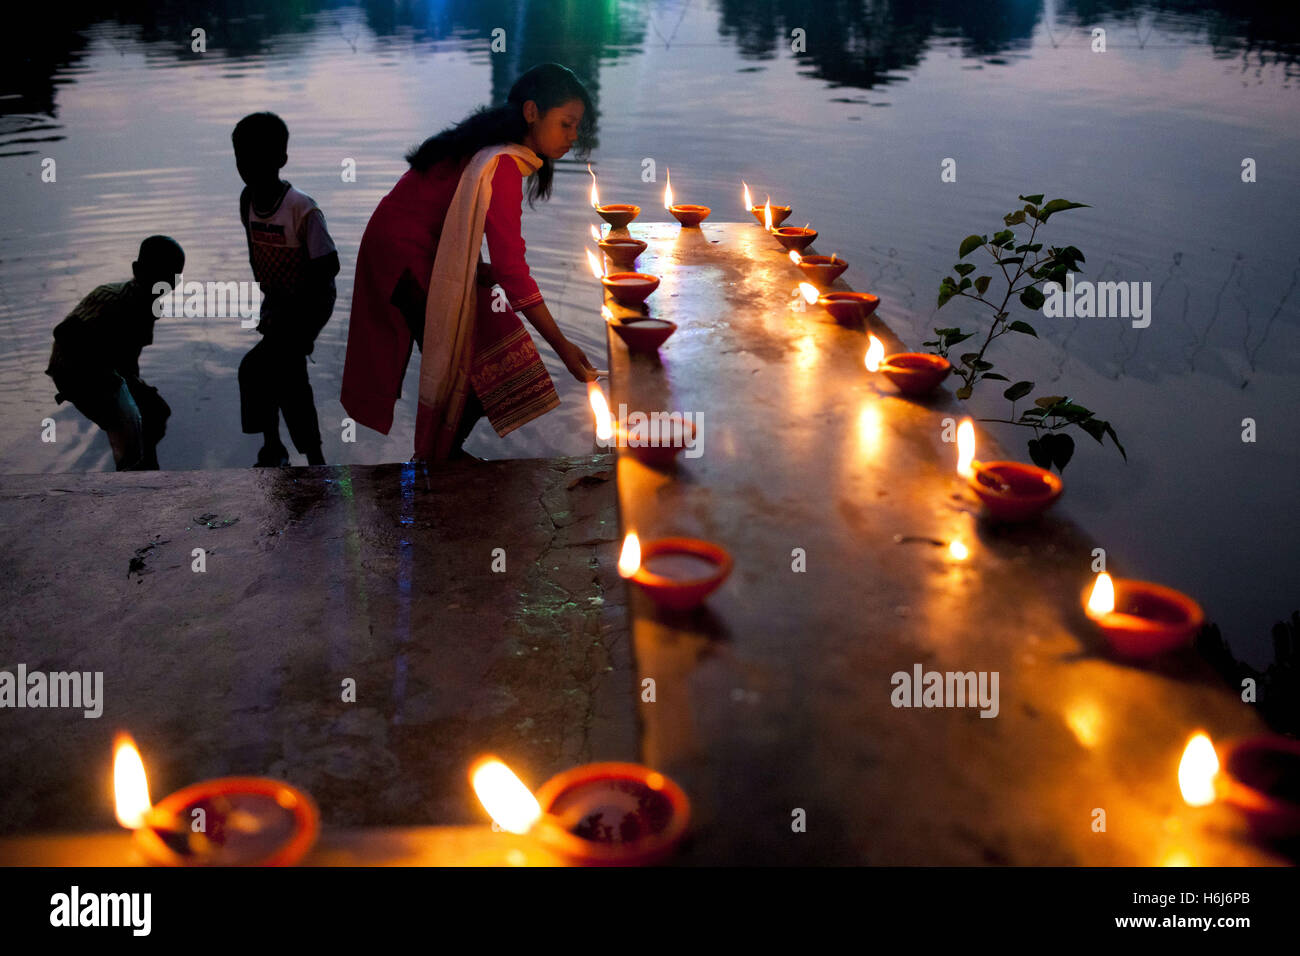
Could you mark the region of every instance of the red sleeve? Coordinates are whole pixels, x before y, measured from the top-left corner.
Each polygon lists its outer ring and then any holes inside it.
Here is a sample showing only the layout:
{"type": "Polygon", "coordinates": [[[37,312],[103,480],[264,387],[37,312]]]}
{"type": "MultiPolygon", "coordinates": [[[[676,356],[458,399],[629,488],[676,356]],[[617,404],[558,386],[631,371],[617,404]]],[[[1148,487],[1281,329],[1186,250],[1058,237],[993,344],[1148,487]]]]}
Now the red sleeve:
{"type": "Polygon", "coordinates": [[[525,245],[521,230],[522,176],[511,157],[504,154],[499,157],[492,185],[492,195],[485,223],[485,229],[494,280],[503,288],[512,308],[517,311],[539,304],[543,301],[540,291],[531,276],[525,257],[525,245]]]}

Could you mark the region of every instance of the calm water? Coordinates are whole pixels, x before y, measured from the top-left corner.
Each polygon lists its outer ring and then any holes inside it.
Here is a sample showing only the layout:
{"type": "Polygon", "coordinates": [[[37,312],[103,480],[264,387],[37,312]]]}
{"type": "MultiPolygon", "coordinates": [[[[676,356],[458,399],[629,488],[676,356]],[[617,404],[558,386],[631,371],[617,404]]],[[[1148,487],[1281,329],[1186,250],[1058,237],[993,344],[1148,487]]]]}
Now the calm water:
{"type": "MultiPolygon", "coordinates": [[[[1075,244],[1087,254],[1088,278],[1151,281],[1156,298],[1151,328],[1134,330],[1126,319],[1036,319],[1042,340],[1003,341],[998,365],[1053,392],[1073,395],[1116,425],[1131,461],[1081,435],[1064,506],[1133,571],[1198,594],[1238,648],[1261,661],[1269,625],[1300,605],[1297,492],[1300,253],[1292,220],[1300,198],[1300,27],[1267,4],[949,2],[800,4],[451,2],[338,6],[298,2],[255,16],[238,3],[212,4],[200,21],[163,4],[154,17],[126,22],[64,12],[39,35],[9,31],[0,101],[0,179],[6,206],[0,246],[0,469],[9,473],[111,470],[109,442],[67,405],[56,407],[45,369],[52,326],[96,284],[125,278],[138,240],[150,232],[170,233],[187,249],[187,279],[248,279],[229,132],[241,114],[269,107],[292,129],[286,176],[323,206],[343,262],[338,306],[310,365],[329,461],[362,463],[409,458],[418,361],[412,363],[391,437],[362,430],[356,445],[340,443],[338,394],[356,249],[369,213],[403,170],[403,148],[504,92],[521,69],[544,59],[564,61],[591,83],[602,113],[595,159],[607,197],[656,208],[662,185],[641,183],[642,158],[672,167],[680,195],[739,220],[739,178],[795,208],[852,267],[845,279],[882,296],[881,316],[914,346],[937,324],[971,326],[984,315],[961,299],[935,315],[936,287],[964,234],[995,231],[1019,192],[1048,192],[1094,205],[1052,221],[1048,239],[1075,244]],[[796,26],[807,30],[807,52],[795,57],[788,38],[796,26]],[[207,29],[208,53],[190,52],[190,30],[207,29]],[[489,34],[505,27],[508,51],[490,55],[489,34]],[[957,159],[957,183],[940,183],[940,161],[957,159]],[[39,441],[41,419],[58,422],[58,442],[39,441]],[[1242,157],[1257,161],[1258,182],[1241,182],[1242,157]],[[57,182],[41,182],[42,158],[57,160],[57,182]],[[1089,49],[1095,26],[1107,30],[1105,54],[1089,49]],[[1241,442],[1241,420],[1256,420],[1258,441],[1241,442]],[[356,160],[357,182],[341,182],[343,159],[356,160]]],[[[259,442],[238,432],[236,366],[256,336],[233,319],[161,321],[141,368],[174,409],[159,457],[164,469],[246,467],[259,442]]],[[[531,267],[561,324],[592,356],[604,356],[597,295],[578,257],[590,219],[583,167],[566,164],[550,204],[524,216],[531,267]]],[[[544,349],[564,406],[503,441],[481,424],[469,448],[489,458],[581,453],[591,449],[583,392],[544,349]]],[[[974,411],[1003,413],[996,388],[974,411]]],[[[1020,458],[1026,434],[999,433],[1020,458]]]]}

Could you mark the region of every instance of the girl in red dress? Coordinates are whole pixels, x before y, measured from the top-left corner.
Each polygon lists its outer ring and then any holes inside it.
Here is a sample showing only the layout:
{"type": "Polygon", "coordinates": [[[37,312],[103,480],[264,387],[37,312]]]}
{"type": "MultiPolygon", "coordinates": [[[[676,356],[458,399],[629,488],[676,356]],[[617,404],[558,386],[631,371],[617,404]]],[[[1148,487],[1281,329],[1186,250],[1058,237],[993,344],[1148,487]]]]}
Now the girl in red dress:
{"type": "Polygon", "coordinates": [[[572,72],[557,64],[543,64],[520,76],[503,106],[483,109],[429,139],[405,157],[411,166],[371,216],[359,248],[341,398],[344,408],[354,420],[387,435],[414,341],[422,350],[420,404],[415,457],[434,460],[463,456],[460,445],[484,413],[501,436],[558,405],[559,399],[529,335],[515,313],[521,311],[580,383],[593,380],[597,373],[583,352],[560,332],[529,272],[521,230],[521,206],[526,180],[529,204],[550,196],[555,162],[577,144],[580,155],[590,149],[595,113],[588,92],[572,72]],[[474,263],[482,235],[486,235],[491,264],[474,263]]]}

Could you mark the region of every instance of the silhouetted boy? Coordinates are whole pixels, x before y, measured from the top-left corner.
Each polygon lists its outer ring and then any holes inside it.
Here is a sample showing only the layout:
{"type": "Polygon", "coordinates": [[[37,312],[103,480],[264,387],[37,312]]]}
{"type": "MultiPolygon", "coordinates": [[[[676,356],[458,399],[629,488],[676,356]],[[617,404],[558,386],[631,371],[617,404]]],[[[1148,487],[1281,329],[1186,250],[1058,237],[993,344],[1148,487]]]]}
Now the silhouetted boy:
{"type": "Polygon", "coordinates": [[[339,271],[339,260],[323,215],[312,199],[278,177],[287,160],[288,126],[274,113],[263,112],[247,115],[235,126],[232,137],[238,171],[246,186],[240,197],[240,218],[244,224],[254,278],[259,283],[262,300],[258,330],[264,338],[242,359],[238,375],[241,399],[241,424],[244,434],[263,433],[265,442],[257,457],[256,466],[288,465],[288,452],[279,437],[279,414],[281,410],[294,445],[313,465],[324,464],[318,420],[307,370],[307,356],[313,351],[315,339],[331,315],[336,295],[334,277],[339,271]]]}
{"type": "Polygon", "coordinates": [[[164,436],[170,409],[156,389],[141,381],[139,374],[139,358],[144,347],[153,343],[155,283],[167,283],[168,289],[183,270],[185,258],[181,246],[168,236],[154,235],[142,241],[136,261],[132,263],[133,278],[125,282],[105,284],[94,289],[53,331],[55,341],[46,373],[52,377],[57,388],[56,401],[70,400],[76,408],[108,434],[118,471],[159,469],[155,446],[164,436]]]}

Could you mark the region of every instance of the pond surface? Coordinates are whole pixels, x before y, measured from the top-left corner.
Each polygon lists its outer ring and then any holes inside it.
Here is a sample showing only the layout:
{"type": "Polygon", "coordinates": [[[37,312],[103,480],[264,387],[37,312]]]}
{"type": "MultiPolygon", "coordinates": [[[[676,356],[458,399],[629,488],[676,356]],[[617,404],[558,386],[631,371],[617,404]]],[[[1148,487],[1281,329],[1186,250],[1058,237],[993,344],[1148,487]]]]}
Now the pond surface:
{"type": "MultiPolygon", "coordinates": [[[[128,22],[63,11],[40,32],[8,31],[0,106],[0,184],[6,201],[0,260],[0,471],[18,473],[112,470],[108,440],[68,405],[56,406],[46,368],[52,327],[96,284],[126,278],[140,238],[167,232],[187,249],[187,279],[249,279],[229,130],[244,113],[274,109],[292,130],[285,176],[321,204],[342,258],[338,305],[309,366],[330,462],[404,461],[411,453],[418,361],[411,364],[393,432],[341,443],[339,391],[356,249],[369,214],[402,172],[404,148],[505,92],[520,70],[545,59],[563,61],[588,81],[601,107],[600,144],[593,157],[607,199],[659,209],[663,167],[671,166],[679,200],[712,204],[716,220],[741,220],[740,179],[821,230],[820,250],[849,260],[848,283],[881,296],[880,316],[914,347],[937,325],[973,328],[988,321],[976,303],[958,299],[936,314],[936,291],[965,234],[995,232],[1020,193],[1048,193],[1091,205],[1053,218],[1045,238],[1084,250],[1086,279],[1152,283],[1152,324],[1139,330],[1126,318],[1048,318],[1023,311],[1040,336],[1007,336],[990,351],[1001,372],[1081,402],[1115,424],[1130,460],[1080,434],[1062,505],[1100,540],[1125,571],[1194,593],[1240,651],[1257,663],[1268,657],[1268,627],[1300,606],[1297,489],[1300,462],[1297,209],[1300,205],[1300,22],[1265,3],[950,2],[747,3],[740,1],[645,3],[569,2],[361,4],[207,4],[201,16],[169,3],[128,22]],[[207,52],[191,52],[193,28],[206,30],[207,52]],[[57,422],[57,442],[39,440],[46,416],[57,422]],[[506,52],[489,52],[494,28],[505,29],[506,52]],[[955,159],[956,182],[940,182],[943,160],[955,159]],[[644,159],[654,159],[659,182],[642,182],[644,159]],[[42,182],[43,159],[56,160],[56,182],[42,182]],[[356,160],[356,182],[341,179],[344,160],[356,160]],[[1254,159],[1256,182],[1242,182],[1244,159],[1254,159]],[[1105,30],[1106,52],[1094,52],[1094,27],[1105,30]],[[807,50],[792,52],[794,30],[803,29],[807,50]],[[1243,419],[1253,419],[1256,441],[1243,442],[1243,419]]],[[[158,458],[166,469],[251,466],[259,441],[239,432],[236,369],[255,336],[235,319],[162,320],[140,366],[174,409],[158,458]]],[[[599,299],[580,252],[591,219],[584,166],[562,164],[552,202],[524,215],[532,272],[568,334],[604,365],[599,299]]],[[[490,458],[580,453],[592,448],[584,392],[544,348],[563,406],[502,441],[481,424],[468,448],[490,458]]],[[[985,382],[971,404],[976,415],[1004,417],[1000,385],[985,382]]],[[[994,425],[1009,453],[1026,459],[1022,430],[994,425]]]]}

